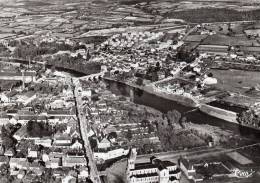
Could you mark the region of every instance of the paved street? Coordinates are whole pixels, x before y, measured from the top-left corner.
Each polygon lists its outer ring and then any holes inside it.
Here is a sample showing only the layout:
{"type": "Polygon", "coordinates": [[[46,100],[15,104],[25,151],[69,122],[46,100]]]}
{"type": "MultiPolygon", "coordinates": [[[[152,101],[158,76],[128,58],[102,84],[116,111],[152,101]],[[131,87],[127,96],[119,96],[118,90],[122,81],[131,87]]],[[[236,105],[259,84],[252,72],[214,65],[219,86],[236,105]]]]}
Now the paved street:
{"type": "MultiPolygon", "coordinates": [[[[93,153],[91,149],[87,133],[88,135],[87,129],[89,129],[88,126],[89,125],[86,119],[86,113],[83,112],[82,101],[80,95],[80,94],[78,91],[78,87],[79,86],[75,85],[74,94],[75,96],[77,111],[78,111],[77,114],[80,124],[80,128],[82,136],[82,138],[84,142],[84,146],[86,151],[86,155],[88,158],[88,165],[90,168],[90,174],[91,180],[95,183],[101,183],[101,179],[100,179],[96,164],[94,160],[93,153]]],[[[74,83],[75,84],[75,80],[74,83]]]]}

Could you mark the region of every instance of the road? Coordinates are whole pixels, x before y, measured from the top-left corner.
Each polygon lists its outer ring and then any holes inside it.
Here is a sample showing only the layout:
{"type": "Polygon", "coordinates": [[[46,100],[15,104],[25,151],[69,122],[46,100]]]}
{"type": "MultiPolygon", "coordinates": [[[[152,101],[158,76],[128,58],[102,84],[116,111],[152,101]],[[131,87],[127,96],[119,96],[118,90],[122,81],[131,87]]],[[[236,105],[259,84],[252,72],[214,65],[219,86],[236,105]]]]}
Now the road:
{"type": "Polygon", "coordinates": [[[188,150],[175,151],[165,152],[153,154],[145,155],[141,155],[137,156],[136,162],[144,162],[149,160],[152,155],[153,157],[153,155],[162,160],[176,160],[177,157],[177,159],[181,156],[185,156],[202,155],[207,155],[214,154],[214,153],[223,151],[223,149],[219,147],[209,148],[205,147],[207,148],[194,149],[188,150]]]}
{"type": "Polygon", "coordinates": [[[88,165],[90,169],[90,176],[91,180],[95,183],[101,183],[101,180],[99,176],[99,172],[96,165],[93,155],[93,154],[89,141],[88,137],[88,133],[87,129],[89,129],[89,124],[86,117],[86,113],[84,112],[83,111],[83,107],[80,92],[79,94],[77,80],[76,78],[73,82],[74,86],[74,94],[76,105],[77,111],[77,115],[81,132],[82,139],[84,142],[84,146],[86,155],[88,159],[88,165]]]}
{"type": "Polygon", "coordinates": [[[162,160],[170,160],[175,161],[181,156],[183,156],[191,158],[200,158],[210,156],[216,156],[220,154],[227,153],[242,149],[255,146],[258,145],[260,145],[260,143],[254,143],[256,144],[245,145],[247,146],[242,146],[235,148],[226,149],[217,146],[213,148],[209,148],[205,147],[203,148],[186,150],[176,151],[166,152],[155,154],[143,155],[137,156],[136,162],[143,162],[148,161],[150,157],[154,155],[155,156],[162,160]]]}

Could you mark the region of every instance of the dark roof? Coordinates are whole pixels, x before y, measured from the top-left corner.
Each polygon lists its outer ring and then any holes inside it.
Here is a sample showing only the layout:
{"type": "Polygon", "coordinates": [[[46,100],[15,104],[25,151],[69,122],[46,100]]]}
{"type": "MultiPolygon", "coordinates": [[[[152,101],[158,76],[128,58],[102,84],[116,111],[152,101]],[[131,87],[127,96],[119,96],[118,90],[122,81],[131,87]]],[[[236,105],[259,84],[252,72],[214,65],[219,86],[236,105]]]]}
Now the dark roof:
{"type": "Polygon", "coordinates": [[[168,180],[173,181],[178,180],[175,176],[172,176],[168,178],[170,179],[168,180]]]}
{"type": "Polygon", "coordinates": [[[158,174],[156,173],[151,173],[147,174],[141,174],[133,175],[130,177],[142,178],[147,177],[151,177],[158,176],[158,174]]]}
{"type": "Polygon", "coordinates": [[[159,170],[161,171],[162,170],[167,168],[161,161],[158,166],[157,164],[159,170]]]}
{"type": "Polygon", "coordinates": [[[172,166],[176,166],[176,164],[170,161],[163,161],[162,163],[167,167],[172,166]]]}
{"type": "Polygon", "coordinates": [[[180,158],[180,162],[183,164],[186,169],[189,169],[190,165],[188,160],[184,158],[180,158]]]}
{"type": "Polygon", "coordinates": [[[135,169],[134,170],[148,169],[153,168],[158,168],[158,165],[154,164],[152,164],[149,162],[147,163],[141,163],[135,164],[135,169]]]}
{"type": "Polygon", "coordinates": [[[152,164],[151,162],[139,163],[135,164],[135,169],[133,170],[147,169],[154,168],[158,168],[160,170],[167,169],[167,167],[171,166],[175,166],[176,164],[172,162],[168,161],[162,161],[158,159],[153,159],[153,160],[152,164]]]}

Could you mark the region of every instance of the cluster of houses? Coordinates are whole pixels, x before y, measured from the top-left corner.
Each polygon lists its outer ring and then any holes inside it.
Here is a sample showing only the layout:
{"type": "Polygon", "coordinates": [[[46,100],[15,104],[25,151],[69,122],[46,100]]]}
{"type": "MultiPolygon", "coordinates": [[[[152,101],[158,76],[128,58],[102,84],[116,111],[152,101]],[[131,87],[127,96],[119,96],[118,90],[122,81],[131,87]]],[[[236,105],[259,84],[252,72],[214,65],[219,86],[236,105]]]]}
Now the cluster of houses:
{"type": "Polygon", "coordinates": [[[99,54],[94,56],[93,60],[113,68],[114,71],[119,71],[118,74],[125,74],[129,75],[128,79],[133,78],[133,70],[136,73],[146,73],[147,68],[155,66],[158,62],[164,68],[158,71],[159,78],[162,79],[165,77],[164,71],[168,69],[173,72],[176,72],[176,68],[179,68],[180,66],[179,62],[172,63],[166,67],[165,65],[165,61],[169,55],[176,55],[177,49],[182,46],[183,42],[178,40],[181,38],[178,34],[169,36],[171,37],[166,41],[167,35],[162,32],[151,32],[147,31],[143,32],[134,31],[120,34],[116,34],[101,44],[99,48],[99,54]]]}
{"type": "Polygon", "coordinates": [[[142,148],[144,144],[152,144],[160,149],[160,141],[154,130],[150,132],[148,126],[141,126],[140,122],[145,115],[140,115],[140,121],[132,122],[134,121],[129,121],[129,111],[126,109],[134,106],[129,101],[123,97],[117,96],[108,91],[105,86],[102,86],[102,82],[97,83],[88,81],[81,81],[81,96],[84,101],[83,103],[83,107],[87,116],[88,123],[91,124],[88,135],[91,141],[97,144],[92,147],[94,158],[99,162],[101,162],[125,156],[129,153],[129,146],[134,146],[139,149],[139,147],[142,148]],[[98,94],[99,99],[95,102],[92,98],[98,94]],[[123,108],[119,106],[126,106],[123,108]],[[127,136],[131,133],[130,137],[127,136]],[[99,85],[98,87],[95,85],[99,85]]]}
{"type": "MultiPolygon", "coordinates": [[[[36,177],[40,177],[51,169],[53,179],[61,181],[62,183],[81,182],[86,182],[89,178],[89,169],[87,159],[84,152],[83,142],[81,138],[77,118],[75,112],[75,101],[73,101],[73,95],[72,88],[69,86],[58,95],[54,96],[50,93],[44,94],[34,91],[29,91],[27,87],[24,91],[18,91],[14,90],[1,92],[0,97],[2,103],[6,104],[4,109],[1,113],[0,118],[1,127],[12,126],[19,127],[10,136],[15,143],[14,146],[6,148],[4,144],[1,146],[0,163],[9,165],[10,176],[20,180],[30,180],[36,177]],[[43,109],[38,111],[38,103],[43,105],[43,109]]],[[[61,82],[66,86],[69,80],[56,78],[56,82],[61,82]]],[[[50,85],[54,81],[49,78],[40,78],[50,85]]],[[[2,145],[6,139],[2,136],[2,145]]]]}

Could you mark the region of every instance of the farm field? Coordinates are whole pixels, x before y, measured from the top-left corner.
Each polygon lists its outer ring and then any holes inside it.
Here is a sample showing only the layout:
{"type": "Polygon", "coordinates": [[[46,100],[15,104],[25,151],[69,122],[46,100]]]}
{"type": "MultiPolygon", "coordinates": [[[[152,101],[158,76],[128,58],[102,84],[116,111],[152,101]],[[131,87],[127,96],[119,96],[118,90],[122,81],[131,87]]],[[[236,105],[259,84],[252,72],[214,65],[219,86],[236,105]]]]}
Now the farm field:
{"type": "Polygon", "coordinates": [[[259,145],[257,146],[251,147],[240,150],[238,151],[246,157],[250,157],[254,162],[259,163],[260,161],[260,147],[259,145]]]}
{"type": "Polygon", "coordinates": [[[207,37],[202,43],[202,44],[207,45],[224,45],[228,46],[231,45],[248,46],[260,46],[260,44],[255,40],[250,40],[245,36],[234,37],[223,35],[217,34],[207,37]]]}
{"type": "Polygon", "coordinates": [[[259,83],[260,85],[260,72],[247,71],[237,70],[221,70],[211,69],[210,71],[213,75],[213,77],[217,78],[218,82],[219,83],[215,86],[218,88],[222,89],[226,91],[235,92],[239,92],[243,93],[248,90],[252,87],[257,86],[259,83]]]}
{"type": "Polygon", "coordinates": [[[185,41],[190,42],[199,42],[208,37],[206,36],[208,35],[191,35],[187,36],[187,38],[185,40],[185,41]]]}
{"type": "Polygon", "coordinates": [[[254,162],[241,154],[235,151],[235,152],[228,153],[227,156],[231,157],[230,158],[243,165],[250,164],[251,164],[254,162]]]}

